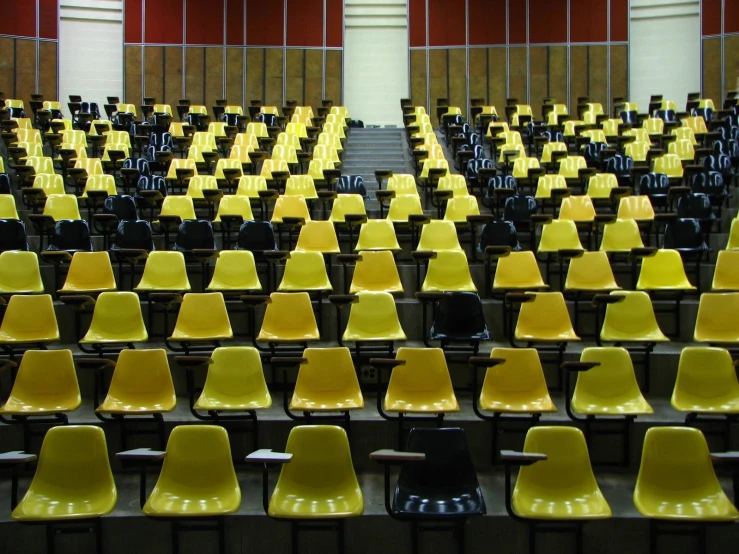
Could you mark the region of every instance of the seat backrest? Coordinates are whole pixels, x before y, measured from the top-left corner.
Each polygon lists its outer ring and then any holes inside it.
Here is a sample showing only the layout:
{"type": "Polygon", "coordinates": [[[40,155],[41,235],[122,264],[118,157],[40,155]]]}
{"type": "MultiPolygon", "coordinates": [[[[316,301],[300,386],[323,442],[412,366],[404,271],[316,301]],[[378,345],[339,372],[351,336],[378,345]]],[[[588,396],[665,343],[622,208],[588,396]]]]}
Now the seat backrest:
{"type": "Polygon", "coordinates": [[[0,255],[0,292],[7,293],[19,292],[34,293],[44,293],[44,285],[42,281],[37,254],[33,252],[21,251],[3,251],[0,255]]]}
{"type": "Polygon", "coordinates": [[[153,251],[149,255],[146,261],[142,277],[135,290],[151,291],[155,290],[168,291],[190,291],[190,286],[186,269],[184,256],[182,252],[174,251],[153,251]]]}
{"type": "Polygon", "coordinates": [[[477,293],[471,292],[450,292],[443,295],[438,304],[435,318],[433,322],[432,335],[442,335],[449,338],[459,340],[489,340],[490,336],[485,320],[481,301],[477,293]]]}
{"type": "Polygon", "coordinates": [[[140,249],[150,251],[154,249],[151,226],[148,221],[129,219],[124,219],[119,222],[111,249],[140,249]]]}
{"type": "Polygon", "coordinates": [[[48,250],[55,251],[80,251],[91,252],[93,249],[88,224],[86,220],[72,220],[64,219],[56,221],[53,234],[51,235],[48,250]]]}
{"type": "Polygon", "coordinates": [[[708,250],[705,242],[700,223],[694,219],[685,218],[683,219],[678,219],[667,224],[664,233],[663,248],[670,249],[708,250]]]}
{"type": "Polygon", "coordinates": [[[29,250],[24,222],[14,219],[0,219],[0,252],[15,250],[25,251],[29,250]]]}
{"type": "Polygon", "coordinates": [[[179,251],[188,252],[194,249],[208,249],[215,250],[216,246],[211,222],[207,220],[186,220],[181,223],[178,230],[177,237],[175,242],[174,249],[179,251]]]}
{"type": "Polygon", "coordinates": [[[240,228],[237,244],[238,249],[248,250],[257,253],[268,251],[276,250],[277,246],[273,227],[271,223],[264,221],[245,221],[240,228]]]}
{"type": "Polygon", "coordinates": [[[502,221],[495,221],[485,224],[482,231],[480,239],[480,249],[484,251],[485,247],[490,246],[510,246],[513,252],[521,249],[517,236],[515,225],[510,221],[500,220],[502,221]]]}

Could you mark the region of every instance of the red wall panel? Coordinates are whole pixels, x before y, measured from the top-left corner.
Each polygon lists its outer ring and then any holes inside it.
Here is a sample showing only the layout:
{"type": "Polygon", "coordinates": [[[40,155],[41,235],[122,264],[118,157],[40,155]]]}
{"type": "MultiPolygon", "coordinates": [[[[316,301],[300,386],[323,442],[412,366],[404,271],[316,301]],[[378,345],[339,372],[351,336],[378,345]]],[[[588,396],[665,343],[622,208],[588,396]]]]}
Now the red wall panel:
{"type": "Polygon", "coordinates": [[[125,32],[124,43],[130,43],[137,44],[142,42],[142,0],[126,0],[124,7],[124,20],[125,32]]]}
{"type": "Polygon", "coordinates": [[[724,16],[724,33],[734,33],[739,32],[739,3],[735,0],[726,0],[724,6],[725,11],[724,16]]]}
{"type": "Polygon", "coordinates": [[[12,2],[2,2],[2,16],[0,16],[0,34],[14,35],[26,37],[36,37],[36,2],[25,2],[16,1],[12,2]]]}
{"type": "Polygon", "coordinates": [[[39,37],[49,39],[58,39],[58,0],[40,0],[39,5],[39,37]]]}
{"type": "Polygon", "coordinates": [[[527,9],[526,2],[515,0],[509,3],[509,12],[508,16],[509,20],[509,42],[512,44],[525,44],[527,40],[527,9]]]}
{"type": "Polygon", "coordinates": [[[721,33],[721,24],[722,0],[702,0],[701,5],[702,31],[702,35],[715,35],[721,33]]]}
{"type": "Polygon", "coordinates": [[[149,44],[183,44],[183,21],[184,3],[180,0],[147,0],[145,4],[145,42],[149,44]]]}
{"type": "Polygon", "coordinates": [[[186,27],[186,43],[191,44],[224,45],[224,15],[223,11],[224,5],[222,1],[204,0],[187,0],[186,27]]]}
{"type": "Polygon", "coordinates": [[[327,11],[326,16],[326,47],[343,47],[344,11],[344,0],[326,0],[326,7],[327,11]]]}
{"type": "Polygon", "coordinates": [[[570,13],[570,42],[584,42],[588,43],[597,42],[607,42],[608,38],[608,0],[588,0],[588,2],[571,2],[570,13]]]}
{"type": "Polygon", "coordinates": [[[319,47],[323,45],[323,0],[287,0],[287,46],[310,47],[319,47]]]}
{"type": "Polygon", "coordinates": [[[506,28],[504,16],[506,12],[506,0],[469,0],[469,44],[473,45],[502,44],[506,44],[506,28]]]}
{"type": "Polygon", "coordinates": [[[611,0],[611,33],[610,40],[614,42],[625,42],[629,40],[628,32],[629,26],[629,0],[611,0]]]}
{"type": "Polygon", "coordinates": [[[226,25],[226,45],[239,46],[244,45],[244,20],[245,0],[227,0],[226,25]]]}
{"type": "Polygon", "coordinates": [[[546,44],[567,42],[567,0],[529,0],[529,7],[531,16],[529,22],[529,42],[535,44],[546,44]]]}
{"type": "Polygon", "coordinates": [[[409,21],[410,47],[421,47],[426,46],[426,0],[409,0],[409,21]]]}
{"type": "Polygon", "coordinates": [[[429,10],[429,40],[430,46],[448,46],[465,45],[466,41],[466,11],[465,0],[428,0],[429,10]]]}
{"type": "Polygon", "coordinates": [[[279,0],[247,0],[247,25],[246,44],[253,46],[282,46],[284,42],[284,3],[279,0]]]}

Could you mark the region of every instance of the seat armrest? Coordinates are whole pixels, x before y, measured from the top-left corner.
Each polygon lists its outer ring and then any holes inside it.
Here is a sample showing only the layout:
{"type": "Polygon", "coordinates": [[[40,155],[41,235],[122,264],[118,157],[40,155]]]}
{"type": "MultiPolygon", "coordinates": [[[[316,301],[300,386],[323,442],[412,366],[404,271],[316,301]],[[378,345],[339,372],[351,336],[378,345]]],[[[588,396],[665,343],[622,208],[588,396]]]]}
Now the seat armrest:
{"type": "Polygon", "coordinates": [[[433,259],[437,257],[437,253],[433,251],[412,251],[411,254],[413,258],[417,261],[433,259]]]}
{"type": "Polygon", "coordinates": [[[553,220],[553,216],[549,214],[533,214],[530,218],[531,223],[536,225],[537,224],[545,224],[550,222],[553,220]]]}
{"type": "Polygon", "coordinates": [[[37,460],[37,455],[33,454],[26,453],[22,451],[9,451],[11,452],[0,453],[0,464],[5,465],[25,463],[35,461],[37,460]]]}
{"type": "Polygon", "coordinates": [[[345,222],[353,224],[366,223],[367,219],[368,219],[366,214],[345,214],[344,217],[345,222]]]}
{"type": "Polygon", "coordinates": [[[69,252],[65,251],[44,251],[40,253],[41,259],[46,262],[56,265],[60,265],[63,263],[68,263],[72,261],[72,256],[69,252]]]}
{"type": "Polygon", "coordinates": [[[617,216],[614,214],[596,214],[594,220],[596,224],[600,223],[605,224],[617,221],[617,216]]]}
{"type": "Polygon", "coordinates": [[[558,256],[566,258],[579,258],[586,252],[582,249],[558,249],[558,256]]]}
{"type": "Polygon", "coordinates": [[[491,367],[505,363],[507,360],[504,358],[495,358],[489,357],[473,356],[468,359],[468,365],[475,367],[481,367],[486,368],[491,367]]]}
{"type": "Polygon", "coordinates": [[[405,360],[401,360],[389,358],[371,358],[369,361],[370,365],[376,368],[393,368],[400,365],[404,365],[406,362],[405,360]]]}
{"type": "Polygon", "coordinates": [[[728,451],[726,452],[710,453],[711,460],[714,462],[717,462],[733,464],[739,464],[739,451],[728,451]]]}
{"type": "Polygon", "coordinates": [[[243,303],[251,307],[255,307],[264,303],[271,303],[271,297],[266,295],[243,295],[239,298],[243,303]]]}
{"type": "Polygon", "coordinates": [[[415,297],[422,302],[438,302],[444,297],[445,293],[443,292],[419,292],[421,291],[415,293],[415,297]]]}
{"type": "Polygon", "coordinates": [[[630,254],[632,257],[639,258],[650,257],[656,255],[658,249],[654,247],[640,247],[631,249],[630,254]]]}
{"type": "Polygon", "coordinates": [[[355,303],[359,301],[358,295],[354,294],[346,294],[344,295],[329,295],[328,298],[329,302],[330,302],[338,307],[342,307],[346,305],[351,303],[355,303]]]}
{"type": "Polygon", "coordinates": [[[116,458],[123,461],[130,462],[148,463],[158,461],[164,459],[166,456],[166,451],[158,451],[147,448],[140,448],[116,453],[116,458]]]}
{"type": "Polygon", "coordinates": [[[190,369],[201,366],[213,364],[213,361],[211,357],[203,356],[175,356],[174,361],[180,366],[186,369],[190,369]]]}
{"type": "Polygon", "coordinates": [[[418,452],[406,452],[389,449],[380,449],[369,454],[370,459],[383,463],[422,462],[426,460],[426,454],[418,452]]]}
{"type": "Polygon", "coordinates": [[[422,225],[427,223],[432,220],[430,217],[424,214],[410,214],[408,217],[408,222],[415,225],[422,225]]]}
{"type": "Polygon", "coordinates": [[[300,226],[305,225],[305,218],[301,217],[286,216],[282,218],[282,223],[289,226],[300,226]]]}
{"type": "Polygon", "coordinates": [[[75,364],[82,369],[101,370],[107,368],[114,368],[116,364],[113,360],[102,358],[80,358],[75,360],[75,364]]]}
{"type": "Polygon", "coordinates": [[[500,458],[503,463],[507,465],[515,465],[528,466],[540,461],[545,461],[549,458],[545,454],[531,453],[527,453],[510,450],[500,450],[500,458]]]}
{"type": "Polygon", "coordinates": [[[584,372],[601,365],[601,362],[591,362],[572,361],[568,362],[565,362],[560,365],[560,368],[570,371],[579,372],[584,372]]]}
{"type": "Polygon", "coordinates": [[[362,260],[362,254],[340,254],[336,256],[338,262],[344,265],[347,265],[351,263],[355,263],[362,260]]]}
{"type": "Polygon", "coordinates": [[[484,251],[485,255],[490,258],[496,258],[505,257],[511,254],[511,246],[487,246],[484,251]]]}
{"type": "Polygon", "coordinates": [[[495,220],[495,216],[492,214],[478,214],[474,215],[470,215],[466,216],[467,223],[487,223],[495,220]]]}
{"type": "Polygon", "coordinates": [[[506,303],[524,303],[534,301],[536,297],[534,294],[525,293],[525,292],[523,293],[507,293],[505,297],[506,303]]]}
{"type": "Polygon", "coordinates": [[[266,259],[270,262],[274,262],[291,258],[290,252],[285,250],[274,250],[272,251],[265,251],[263,254],[266,259]]]}
{"type": "Polygon", "coordinates": [[[154,302],[169,305],[182,303],[183,299],[179,293],[161,292],[151,293],[148,297],[154,302]]]}
{"type": "Polygon", "coordinates": [[[281,464],[288,463],[292,460],[293,454],[289,453],[285,453],[275,452],[270,449],[261,449],[251,453],[245,458],[245,462],[249,463],[270,464],[281,464]]]}
{"type": "Polygon", "coordinates": [[[0,360],[0,371],[3,371],[9,369],[14,369],[18,367],[18,363],[8,359],[2,359],[4,360],[0,360]]]}
{"type": "Polygon", "coordinates": [[[97,303],[93,297],[86,295],[65,295],[63,294],[59,296],[59,300],[64,304],[73,306],[79,309],[82,309],[93,306],[97,303]]]}
{"type": "Polygon", "coordinates": [[[626,296],[622,295],[596,294],[593,298],[592,305],[598,305],[603,304],[603,305],[619,303],[625,300],[626,296]]]}

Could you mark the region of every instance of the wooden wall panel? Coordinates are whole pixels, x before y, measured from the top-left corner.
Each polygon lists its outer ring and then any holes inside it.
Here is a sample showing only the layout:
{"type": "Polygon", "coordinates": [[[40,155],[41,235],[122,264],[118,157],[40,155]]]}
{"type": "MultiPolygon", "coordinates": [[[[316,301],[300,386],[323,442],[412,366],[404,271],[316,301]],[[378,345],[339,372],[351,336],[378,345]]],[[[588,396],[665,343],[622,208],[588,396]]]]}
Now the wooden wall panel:
{"type": "Polygon", "coordinates": [[[304,98],[304,88],[305,76],[304,72],[305,54],[305,50],[299,49],[288,49],[286,52],[286,101],[294,100],[298,102],[298,105],[305,105],[304,98]]]}
{"type": "Polygon", "coordinates": [[[624,45],[613,45],[611,49],[611,97],[621,97],[628,98],[628,46],[624,45]]]}
{"type": "Polygon", "coordinates": [[[184,97],[190,99],[191,103],[196,105],[205,104],[204,77],[205,52],[203,47],[191,46],[193,47],[185,47],[185,93],[184,97]]]}
{"type": "Polygon", "coordinates": [[[429,41],[429,45],[434,46],[450,46],[465,45],[466,41],[466,4],[465,0],[428,0],[429,41]]]}
{"type": "Polygon", "coordinates": [[[211,0],[187,0],[187,7],[186,34],[185,39],[187,44],[198,45],[224,45],[224,2],[214,2],[211,0]]]}
{"type": "Polygon", "coordinates": [[[328,50],[326,53],[326,81],[324,98],[333,100],[335,104],[340,105],[342,102],[342,58],[343,52],[340,50],[328,50]]]}
{"type": "MultiPolygon", "coordinates": [[[[739,73],[736,68],[739,67],[739,35],[724,36],[724,59],[725,63],[724,68],[725,81],[724,86],[724,93],[721,97],[725,97],[727,92],[737,90],[739,78],[739,73]]],[[[719,99],[714,97],[718,110],[719,99]]],[[[736,12],[738,19],[739,17],[739,12],[736,12]]]]}
{"type": "Polygon", "coordinates": [[[16,39],[16,91],[15,96],[25,101],[27,108],[30,100],[30,94],[34,93],[36,84],[36,57],[37,41],[30,39],[16,39]]]}
{"type": "Polygon", "coordinates": [[[326,46],[332,48],[341,48],[343,45],[344,21],[344,0],[326,0],[326,46]]]}
{"type": "Polygon", "coordinates": [[[608,96],[608,47],[603,45],[595,45],[589,47],[589,95],[592,102],[601,102],[604,108],[608,112],[611,100],[608,96]]]}
{"type": "Polygon", "coordinates": [[[553,46],[549,48],[549,96],[554,97],[558,103],[563,103],[567,104],[567,91],[568,87],[567,66],[567,46],[553,46]]]}
{"type": "Polygon", "coordinates": [[[164,89],[162,101],[168,104],[174,108],[178,103],[180,98],[183,98],[182,82],[183,68],[183,47],[178,46],[164,47],[165,55],[164,70],[165,74],[164,89]]]}
{"type": "MultiPolygon", "coordinates": [[[[527,95],[528,82],[527,67],[527,47],[511,47],[509,52],[510,66],[509,70],[510,78],[510,89],[509,93],[510,97],[517,98],[520,103],[529,103],[527,95]]],[[[503,118],[505,102],[502,106],[498,106],[500,116],[503,118]]]]}
{"type": "Polygon", "coordinates": [[[253,100],[264,100],[264,75],[265,49],[250,48],[246,50],[247,63],[246,80],[246,106],[253,100]]]}
{"type": "Polygon", "coordinates": [[[413,105],[426,106],[427,100],[427,85],[426,50],[411,50],[410,54],[411,80],[411,98],[413,105]]]}
{"type": "Polygon", "coordinates": [[[447,50],[436,49],[429,52],[429,72],[430,104],[428,112],[434,125],[439,125],[436,116],[437,99],[441,97],[449,97],[448,82],[447,50]]]}
{"type": "Polygon", "coordinates": [[[499,116],[503,118],[505,113],[504,108],[506,103],[507,91],[507,84],[506,80],[507,68],[507,56],[505,47],[488,48],[488,65],[489,69],[488,74],[489,103],[497,108],[499,116]]]}
{"type": "Polygon", "coordinates": [[[245,26],[244,13],[246,6],[244,0],[227,0],[226,13],[226,45],[240,46],[245,44],[244,38],[245,26]]]}
{"type": "Polygon", "coordinates": [[[224,98],[224,52],[223,48],[217,47],[209,47],[205,49],[205,104],[209,110],[216,104],[216,100],[224,98]]]}
{"type": "Polygon", "coordinates": [[[143,47],[139,46],[125,46],[125,88],[123,100],[128,103],[132,103],[138,106],[142,104],[142,77],[143,73],[142,60],[142,53],[143,47]]]}
{"type": "Polygon", "coordinates": [[[304,103],[309,106],[316,107],[320,106],[322,98],[323,68],[323,51],[318,49],[310,49],[306,51],[305,76],[305,92],[304,103]]]}
{"type": "Polygon", "coordinates": [[[426,0],[408,0],[409,12],[409,38],[411,47],[421,47],[426,46],[426,0]]]}
{"type": "Polygon", "coordinates": [[[586,2],[570,2],[570,42],[588,43],[603,42],[608,41],[608,0],[589,0],[586,2]]]}
{"type": "MultiPolygon", "coordinates": [[[[567,43],[567,16],[568,0],[528,0],[529,8],[531,16],[528,23],[529,27],[529,42],[532,44],[567,43]]],[[[586,2],[589,6],[590,1],[586,2]]]]}
{"type": "Polygon", "coordinates": [[[467,85],[466,48],[464,48],[449,49],[449,97],[450,105],[457,106],[461,108],[462,113],[467,120],[468,116],[467,85]]]}
{"type": "Polygon", "coordinates": [[[548,48],[545,46],[531,46],[530,51],[530,103],[536,117],[541,117],[540,107],[545,97],[548,96],[548,48]]]}
{"type": "Polygon", "coordinates": [[[572,46],[570,49],[570,98],[569,102],[571,113],[576,116],[577,100],[578,97],[588,95],[588,46],[572,46]]]}
{"type": "Polygon", "coordinates": [[[505,44],[506,40],[506,10],[507,0],[469,0],[469,45],[505,44]]]}
{"type": "Polygon", "coordinates": [[[287,0],[287,32],[286,41],[288,46],[305,47],[319,47],[323,45],[323,0],[287,0]]]}
{"type": "Polygon", "coordinates": [[[11,98],[15,96],[15,74],[14,57],[15,39],[7,37],[0,37],[0,89],[4,94],[6,98],[11,98]]]}
{"type": "Polygon", "coordinates": [[[58,98],[57,59],[58,42],[39,41],[39,83],[38,92],[48,98],[58,98]]]}
{"type": "Polygon", "coordinates": [[[143,0],[125,0],[124,19],[124,24],[125,32],[124,43],[142,43],[142,4],[143,0]]]}
{"type": "Polygon", "coordinates": [[[271,48],[266,50],[266,70],[265,105],[274,105],[279,107],[284,105],[283,90],[283,49],[271,48]]]}
{"type": "Polygon", "coordinates": [[[487,49],[483,48],[470,48],[469,53],[469,80],[470,98],[484,98],[487,105],[488,101],[487,49]]]}
{"type": "Polygon", "coordinates": [[[144,97],[154,97],[157,103],[163,102],[164,94],[164,48],[159,46],[148,46],[144,48],[144,66],[145,78],[144,97]]]}
{"type": "Polygon", "coordinates": [[[721,61],[721,38],[711,38],[702,40],[703,49],[702,78],[702,96],[716,100],[722,98],[721,83],[721,76],[722,72],[721,61]]]}
{"type": "Polygon", "coordinates": [[[244,94],[244,70],[243,66],[244,62],[245,50],[240,48],[227,48],[226,53],[226,96],[229,103],[233,105],[242,105],[246,104],[244,94]]]}

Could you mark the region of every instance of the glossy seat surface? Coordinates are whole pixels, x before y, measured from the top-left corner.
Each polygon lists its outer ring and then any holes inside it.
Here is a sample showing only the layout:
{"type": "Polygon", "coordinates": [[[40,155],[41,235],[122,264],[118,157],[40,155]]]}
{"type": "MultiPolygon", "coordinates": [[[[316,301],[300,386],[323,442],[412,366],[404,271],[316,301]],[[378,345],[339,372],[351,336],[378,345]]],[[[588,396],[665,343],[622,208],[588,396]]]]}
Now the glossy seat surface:
{"type": "Polygon", "coordinates": [[[461,251],[462,249],[459,242],[456,227],[452,221],[433,220],[423,226],[417,250],[426,251],[446,251],[448,250],[461,251]]]}
{"type": "Polygon", "coordinates": [[[340,411],[362,409],[364,405],[364,401],[359,385],[356,372],[349,349],[344,347],[337,348],[307,348],[302,355],[307,361],[300,366],[292,398],[289,405],[291,409],[309,412],[316,411],[340,411]]]}
{"type": "Polygon", "coordinates": [[[739,513],[724,492],[716,477],[705,438],[699,429],[685,427],[655,427],[647,430],[642,451],[641,463],[633,497],[636,508],[643,516],[656,519],[682,521],[733,521],[739,519],[739,513]]]}
{"type": "Polygon", "coordinates": [[[273,403],[265,381],[262,364],[258,351],[253,347],[239,347],[220,347],[215,349],[211,356],[212,363],[208,367],[208,371],[202,392],[194,405],[194,409],[207,410],[234,411],[244,411],[269,408],[273,403]]]}
{"type": "Polygon", "coordinates": [[[555,253],[561,249],[571,249],[582,250],[583,247],[580,241],[576,224],[570,220],[560,220],[558,219],[544,225],[542,229],[539,244],[537,250],[538,253],[555,253]]]}
{"type": "Polygon", "coordinates": [[[60,293],[92,293],[116,290],[116,283],[110,259],[108,252],[74,252],[67,276],[60,293]]]}
{"type": "Polygon", "coordinates": [[[338,194],[336,199],[334,200],[329,218],[329,221],[333,223],[341,223],[345,222],[345,214],[353,214],[366,215],[366,210],[363,198],[358,194],[338,194]]]}
{"type": "Polygon", "coordinates": [[[732,414],[739,414],[739,384],[731,355],[726,349],[713,347],[697,347],[689,346],[682,350],[678,366],[677,376],[671,399],[672,408],[682,412],[732,414]]]}
{"type": "Polygon", "coordinates": [[[392,222],[387,220],[370,220],[361,226],[359,236],[354,250],[359,251],[382,250],[399,251],[401,249],[397,239],[396,233],[392,222]]]}
{"type": "Polygon", "coordinates": [[[550,520],[586,520],[611,518],[612,512],[595,479],[590,462],[587,445],[583,433],[577,428],[564,426],[556,427],[537,426],[528,430],[526,437],[523,452],[545,454],[547,459],[520,469],[513,492],[512,501],[513,509],[518,516],[531,519],[550,520]]]}
{"type": "Polygon", "coordinates": [[[614,222],[604,226],[603,234],[599,250],[609,253],[628,253],[634,248],[640,248],[644,247],[639,228],[635,220],[630,218],[624,219],[619,218],[614,222]]]}
{"type": "Polygon", "coordinates": [[[97,409],[98,412],[116,414],[147,414],[169,412],[174,409],[176,402],[175,392],[166,352],[161,348],[151,350],[124,350],[120,353],[106,397],[97,409]]]}
{"type": "Polygon", "coordinates": [[[590,347],[584,349],[580,358],[580,362],[597,362],[601,365],[584,372],[579,372],[572,397],[572,409],[578,413],[590,415],[633,415],[652,414],[653,410],[640,391],[635,375],[632,360],[627,350],[620,347],[590,347]]]}
{"type": "Polygon", "coordinates": [[[126,343],[146,342],[149,338],[143,319],[139,297],[133,292],[103,292],[98,297],[94,309],[91,323],[89,329],[80,342],[84,344],[126,343]]]}
{"type": "Polygon", "coordinates": [[[407,451],[423,453],[427,458],[422,462],[404,464],[401,469],[393,497],[392,510],[398,516],[421,520],[426,519],[466,518],[487,513],[485,503],[468,447],[465,432],[459,428],[432,429],[416,428],[410,431],[407,443],[407,451]]]}
{"type": "Polygon", "coordinates": [[[241,216],[244,221],[253,220],[254,218],[251,207],[251,203],[249,198],[245,196],[228,195],[230,196],[225,196],[219,201],[217,214],[213,221],[214,224],[220,222],[223,215],[235,216],[241,216]]]}
{"type": "Polygon", "coordinates": [[[191,289],[186,268],[184,254],[178,251],[152,251],[147,258],[141,280],[135,290],[143,292],[172,291],[185,292],[191,289]]]}
{"type": "Polygon", "coordinates": [[[219,291],[209,293],[189,293],[184,295],[174,330],[170,339],[183,342],[196,341],[215,341],[233,338],[233,334],[223,295],[219,291]]]}
{"type": "Polygon", "coordinates": [[[648,196],[632,196],[622,197],[619,202],[617,215],[619,219],[633,219],[637,221],[650,221],[654,219],[654,210],[651,201],[648,196]]]}
{"type": "Polygon", "coordinates": [[[301,227],[297,242],[295,246],[295,251],[300,251],[319,252],[323,254],[338,254],[341,252],[337,236],[332,221],[306,221],[305,225],[301,227]]]}
{"type": "Polygon", "coordinates": [[[117,501],[117,491],[109,463],[105,435],[101,427],[93,426],[75,426],[55,426],[46,433],[39,456],[38,465],[29,489],[11,515],[12,520],[27,522],[47,522],[101,517],[113,511],[117,501]]]}
{"type": "Polygon", "coordinates": [[[362,515],[364,508],[364,499],[354,471],[348,439],[345,431],[341,427],[320,425],[303,425],[292,429],[288,438],[285,452],[293,454],[292,462],[283,465],[278,481],[269,503],[268,513],[270,517],[296,519],[329,519],[355,517],[362,515]]]}
{"type": "Polygon", "coordinates": [[[548,287],[543,280],[536,258],[532,251],[522,251],[518,252],[512,252],[506,256],[499,258],[495,270],[493,285],[493,289],[506,290],[522,290],[544,288],[548,287]]]}
{"type": "MultiPolygon", "coordinates": [[[[399,195],[391,199],[390,206],[387,215],[387,220],[391,222],[407,223],[410,215],[419,215],[423,214],[423,209],[418,195],[399,195]]],[[[361,233],[360,238],[361,241],[361,233]]]]}
{"type": "Polygon", "coordinates": [[[557,411],[549,393],[539,355],[535,348],[524,348],[520,349],[495,347],[491,352],[491,358],[504,358],[505,362],[487,369],[480,394],[479,405],[482,410],[503,413],[530,413],[553,412],[557,411]]]}
{"type": "Polygon", "coordinates": [[[472,279],[466,255],[463,251],[450,250],[436,252],[436,257],[429,260],[427,272],[421,290],[425,292],[438,291],[459,291],[476,292],[477,289],[472,279]]]}
{"type": "Polygon", "coordinates": [[[551,342],[557,342],[580,341],[573,328],[564,298],[560,292],[542,293],[528,293],[534,295],[536,299],[522,304],[514,335],[516,340],[551,342]]]}
{"type": "Polygon", "coordinates": [[[0,328],[0,343],[5,344],[24,343],[49,342],[61,340],[52,299],[50,295],[43,294],[41,295],[15,295],[10,298],[0,328]]]}
{"type": "Polygon", "coordinates": [[[476,197],[471,195],[464,196],[455,196],[448,200],[444,216],[444,220],[449,222],[466,223],[468,216],[480,215],[479,205],[476,197]]]}
{"type": "Polygon", "coordinates": [[[658,325],[651,299],[644,291],[613,291],[611,295],[624,296],[623,301],[607,305],[602,327],[600,333],[601,340],[615,342],[660,342],[669,341],[658,325]]]}
{"type": "Polygon", "coordinates": [[[271,220],[272,223],[282,223],[282,217],[297,217],[302,218],[307,222],[311,220],[310,214],[304,196],[287,196],[283,195],[278,198],[275,205],[271,220]]]}
{"type": "Polygon", "coordinates": [[[223,427],[210,425],[182,425],[174,428],[169,436],[164,461],[158,480],[142,510],[145,515],[152,517],[198,517],[219,516],[236,512],[241,504],[241,490],[234,471],[228,434],[223,427]]]}
{"type": "Polygon", "coordinates": [[[44,292],[44,286],[41,277],[38,258],[37,254],[33,252],[15,251],[5,251],[0,254],[0,293],[11,294],[38,294],[44,292]]]}
{"type": "Polygon", "coordinates": [[[358,301],[349,305],[350,310],[347,325],[342,337],[343,341],[386,341],[407,340],[406,335],[401,326],[398,316],[395,300],[389,292],[366,291],[357,293],[358,301]]]}
{"type": "Polygon", "coordinates": [[[735,316],[739,307],[739,293],[703,293],[700,298],[694,333],[694,342],[717,343],[739,343],[739,325],[735,316]]]}
{"type": "Polygon", "coordinates": [[[459,411],[459,406],[452,385],[449,371],[443,352],[440,348],[409,348],[403,347],[398,349],[396,359],[405,361],[405,364],[395,367],[392,371],[384,401],[384,409],[388,412],[421,413],[446,413],[459,411]]]}
{"type": "Polygon", "coordinates": [[[206,291],[238,291],[263,290],[260,282],[256,267],[253,253],[247,250],[225,250],[220,252],[219,257],[216,262],[212,278],[206,291]]]}
{"type": "Polygon", "coordinates": [[[394,258],[391,251],[385,250],[378,251],[365,251],[361,252],[362,259],[357,261],[353,274],[349,292],[353,294],[360,292],[370,291],[396,293],[402,293],[404,289],[400,280],[399,272],[394,258]]]}
{"type": "MultiPolygon", "coordinates": [[[[739,291],[739,251],[731,250],[723,250],[718,253],[712,284],[712,290],[720,292],[727,291],[739,291]]],[[[2,261],[2,255],[0,255],[0,266],[2,261]]]]}
{"type": "Polygon", "coordinates": [[[697,289],[688,280],[680,253],[676,250],[660,249],[654,255],[643,258],[640,274],[636,286],[636,290],[679,290],[692,291],[697,289]]]}
{"type": "Polygon", "coordinates": [[[300,342],[320,339],[319,333],[310,298],[307,292],[277,292],[270,295],[271,302],[267,306],[257,340],[273,342],[300,342]]]}
{"type": "Polygon", "coordinates": [[[282,292],[305,291],[329,291],[334,290],[329,279],[323,255],[319,252],[315,251],[296,251],[291,252],[290,258],[286,262],[283,277],[278,287],[278,291],[282,292]]]}
{"type": "Polygon", "coordinates": [[[605,252],[598,251],[596,252],[584,252],[582,256],[571,259],[567,274],[565,285],[565,290],[570,291],[604,291],[617,290],[621,288],[617,283],[607,256],[605,252]]]}

